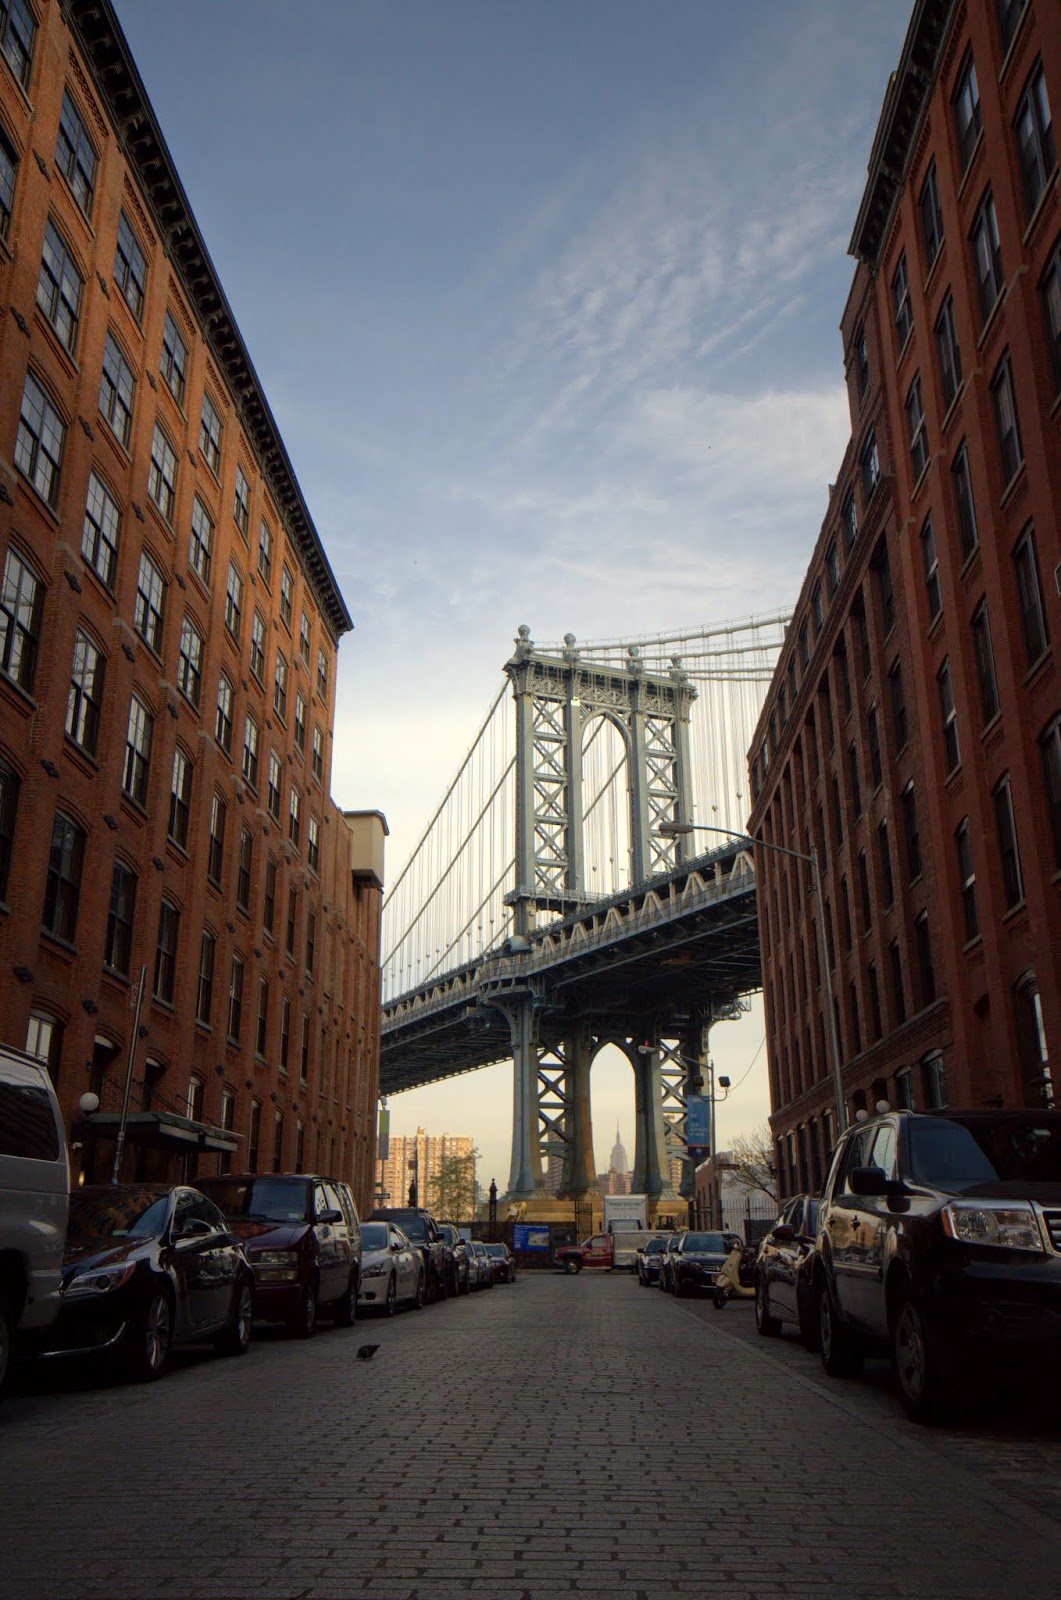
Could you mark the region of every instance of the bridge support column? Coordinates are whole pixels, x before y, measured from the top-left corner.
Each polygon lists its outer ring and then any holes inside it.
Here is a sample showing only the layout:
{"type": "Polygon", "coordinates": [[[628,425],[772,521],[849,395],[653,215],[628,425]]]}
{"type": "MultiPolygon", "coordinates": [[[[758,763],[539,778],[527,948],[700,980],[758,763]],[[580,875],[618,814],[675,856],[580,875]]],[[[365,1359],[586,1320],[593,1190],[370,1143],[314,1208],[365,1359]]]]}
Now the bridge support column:
{"type": "Polygon", "coordinates": [[[507,1199],[530,1200],[544,1191],[538,1128],[538,1052],[535,1036],[534,1000],[528,996],[515,999],[505,1008],[511,1028],[513,1065],[513,1122],[512,1155],[507,1199]]]}
{"type": "Polygon", "coordinates": [[[587,1029],[581,1029],[565,1042],[566,1074],[566,1145],[562,1186],[558,1192],[560,1198],[578,1199],[597,1190],[591,1116],[590,1075],[595,1045],[587,1029]]]}
{"type": "Polygon", "coordinates": [[[621,1045],[633,1068],[635,1083],[635,1148],[632,1184],[634,1193],[643,1193],[651,1200],[657,1200],[671,1188],[667,1163],[665,1127],[659,1057],[656,1048],[641,1041],[632,1040],[621,1045]]]}
{"type": "MultiPolygon", "coordinates": [[[[705,1071],[710,1071],[708,1056],[708,1039],[710,1014],[695,1006],[691,1011],[687,1026],[680,1035],[680,1052],[685,1071],[683,1090],[685,1099],[702,1093],[705,1079],[705,1071]]],[[[695,1204],[695,1171],[697,1162],[686,1142],[683,1154],[683,1169],[679,1192],[690,1208],[690,1225],[693,1225],[693,1211],[695,1204]]],[[[711,1127],[711,1155],[715,1154],[715,1130],[711,1127]]]]}

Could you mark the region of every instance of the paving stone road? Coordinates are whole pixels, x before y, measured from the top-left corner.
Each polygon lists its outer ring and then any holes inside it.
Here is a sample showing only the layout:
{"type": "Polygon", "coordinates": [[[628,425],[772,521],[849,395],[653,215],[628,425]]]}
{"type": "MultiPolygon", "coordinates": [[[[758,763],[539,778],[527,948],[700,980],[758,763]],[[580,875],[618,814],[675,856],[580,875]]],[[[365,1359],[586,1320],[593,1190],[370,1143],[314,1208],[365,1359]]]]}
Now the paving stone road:
{"type": "Polygon", "coordinates": [[[1056,1430],[927,1433],[907,1423],[882,1383],[831,1384],[802,1350],[749,1337],[749,1308],[673,1300],[620,1275],[523,1275],[517,1284],[346,1332],[327,1330],[306,1345],[265,1333],[244,1361],[182,1356],[162,1383],[145,1388],[22,1383],[0,1423],[0,1600],[437,1600],[457,1594],[519,1600],[586,1596],[646,1600],[693,1595],[722,1600],[1003,1600],[1056,1600],[1061,1590],[1061,1513],[1011,1461],[1015,1449],[1041,1461],[1040,1483],[1061,1478],[1061,1437],[1056,1430]],[[352,1359],[367,1339],[382,1347],[370,1363],[352,1359]]]}

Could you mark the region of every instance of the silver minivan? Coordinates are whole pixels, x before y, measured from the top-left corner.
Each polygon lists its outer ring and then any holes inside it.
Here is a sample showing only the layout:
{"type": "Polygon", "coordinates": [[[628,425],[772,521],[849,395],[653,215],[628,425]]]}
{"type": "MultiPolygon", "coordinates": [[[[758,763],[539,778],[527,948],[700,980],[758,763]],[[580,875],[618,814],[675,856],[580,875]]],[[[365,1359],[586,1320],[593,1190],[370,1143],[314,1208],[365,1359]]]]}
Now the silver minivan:
{"type": "Polygon", "coordinates": [[[60,1303],[61,1268],[66,1238],[69,1195],[69,1162],[61,1113],[48,1072],[39,1062],[5,1046],[0,1046],[0,1398],[4,1391],[16,1334],[35,1335],[55,1319],[60,1303]]]}

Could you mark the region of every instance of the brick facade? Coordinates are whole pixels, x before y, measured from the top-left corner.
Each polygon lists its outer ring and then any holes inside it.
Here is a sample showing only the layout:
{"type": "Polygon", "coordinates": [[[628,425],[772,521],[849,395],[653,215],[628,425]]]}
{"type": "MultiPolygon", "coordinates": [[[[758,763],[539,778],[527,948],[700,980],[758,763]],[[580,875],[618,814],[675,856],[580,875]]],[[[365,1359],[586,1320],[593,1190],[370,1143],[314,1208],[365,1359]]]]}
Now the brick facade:
{"type": "Polygon", "coordinates": [[[0,1010],[4,1040],[48,1056],[75,1145],[75,1164],[106,1178],[132,1031],[132,991],[142,965],[148,979],[134,1066],[134,1129],[123,1172],[165,1177],[232,1164],[323,1168],[352,1180],[361,1205],[371,1199],[377,1097],[380,881],[329,792],[337,648],[351,621],[110,5],[38,0],[6,7],[0,64],[0,296],[0,562],[3,566],[0,654],[0,1010]],[[101,1097],[98,1113],[82,1122],[78,1101],[89,1089],[101,1097]]]}
{"type": "MultiPolygon", "coordinates": [[[[1061,742],[1055,649],[1061,638],[1058,506],[1061,501],[1061,218],[1055,138],[1046,107],[1061,104],[1061,34],[1035,5],[919,0],[881,116],[851,250],[859,262],[841,326],[853,432],[752,748],[753,831],[772,843],[820,857],[827,943],[848,1114],[881,1098],[900,1104],[1040,1104],[1053,1098],[1049,1061],[1061,1043],[1061,742]],[[871,435],[877,443],[878,482],[869,469],[871,435]]],[[[828,1009],[811,875],[800,863],[763,850],[757,856],[773,1126],[785,1190],[816,1189],[836,1129],[828,1009]]]]}

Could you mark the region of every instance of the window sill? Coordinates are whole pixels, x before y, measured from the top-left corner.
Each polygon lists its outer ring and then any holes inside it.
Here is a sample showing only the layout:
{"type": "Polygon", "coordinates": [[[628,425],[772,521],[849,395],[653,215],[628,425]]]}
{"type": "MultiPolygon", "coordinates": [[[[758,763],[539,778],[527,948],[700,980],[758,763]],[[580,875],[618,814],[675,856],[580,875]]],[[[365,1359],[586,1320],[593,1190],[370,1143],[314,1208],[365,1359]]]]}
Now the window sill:
{"type": "Polygon", "coordinates": [[[213,1031],[212,1025],[208,1022],[198,1017],[194,1018],[194,1026],[200,1032],[206,1035],[212,1035],[213,1031]]]}
{"type": "Polygon", "coordinates": [[[940,426],[940,432],[941,438],[945,438],[949,433],[956,416],[960,414],[961,402],[970,382],[970,377],[965,377],[958,383],[953,396],[947,407],[940,426]]]}
{"type": "Polygon", "coordinates": [[[174,856],[181,865],[187,864],[190,858],[188,849],[171,836],[167,835],[165,843],[168,852],[174,856]]]}
{"type": "Polygon", "coordinates": [[[1023,458],[1006,484],[1001,494],[999,502],[1000,509],[1006,509],[1008,503],[1016,499],[1026,482],[1026,463],[1023,458]]]}
{"type": "Polygon", "coordinates": [[[0,670],[0,689],[8,691],[14,698],[17,708],[26,716],[38,710],[38,704],[34,697],[13,678],[4,672],[0,670]]]}
{"type": "Polygon", "coordinates": [[[1007,295],[1004,290],[1000,290],[990,310],[986,316],[975,346],[977,351],[982,354],[984,347],[990,338],[1001,315],[1001,310],[1007,295]]]}
{"type": "MultiPolygon", "coordinates": [[[[225,1039],[226,1048],[238,1051],[241,1049],[241,1042],[238,1037],[235,1037],[230,1034],[225,1039]]],[[[257,1065],[260,1058],[256,1058],[257,1065]]]]}
{"type": "Polygon", "coordinates": [[[1026,4],[1011,41],[999,69],[998,78],[1000,86],[1010,72],[1015,61],[1021,53],[1028,30],[1029,20],[1033,11],[1032,4],[1026,4]]]}
{"type": "Polygon", "coordinates": [[[97,410],[97,434],[102,434],[123,469],[127,471],[131,467],[132,461],[128,448],[116,433],[111,424],[102,411],[97,410]]]}
{"type": "Polygon", "coordinates": [[[1022,236],[1022,245],[1026,252],[1033,242],[1033,237],[1038,230],[1058,183],[1058,168],[1056,161],[1052,172],[1047,178],[1026,226],[1022,236]]]}
{"type": "Polygon", "coordinates": [[[100,764],[91,753],[77,743],[70,735],[66,734],[64,738],[64,750],[66,755],[86,771],[86,775],[94,777],[100,772],[100,764]]]}
{"type": "Polygon", "coordinates": [[[1005,926],[1011,922],[1019,920],[1021,916],[1027,912],[1027,903],[1026,898],[1022,898],[1006,911],[1002,918],[1002,925],[1005,926]]]}
{"type": "Polygon", "coordinates": [[[929,266],[923,284],[923,296],[927,299],[931,292],[933,284],[942,271],[942,266],[946,253],[946,237],[941,237],[935,254],[929,266]]]}
{"type": "Polygon", "coordinates": [[[965,167],[962,177],[957,190],[956,199],[960,205],[971,182],[974,174],[980,166],[985,144],[985,138],[983,126],[981,126],[965,167]]]}
{"type": "Polygon", "coordinates": [[[80,367],[72,352],[64,345],[57,332],[40,306],[39,302],[35,302],[34,323],[44,336],[52,350],[63,366],[68,376],[76,380],[80,375],[80,367]]]}
{"type": "Polygon", "coordinates": [[[924,465],[915,480],[910,497],[912,506],[919,499],[929,476],[935,459],[931,454],[926,457],[924,465]]]}
{"type": "Polygon", "coordinates": [[[127,990],[131,990],[131,979],[129,973],[121,971],[111,966],[104,964],[102,968],[103,976],[127,990]]]}
{"type": "Polygon", "coordinates": [[[137,823],[143,823],[149,821],[149,814],[145,805],[123,790],[120,795],[120,801],[123,812],[128,812],[137,823]]]}
{"type": "Polygon", "coordinates": [[[982,934],[979,933],[971,939],[965,942],[962,948],[963,955],[969,955],[982,949],[982,934]]]}
{"type": "Polygon", "coordinates": [[[193,565],[189,564],[186,570],[188,577],[192,579],[202,598],[209,604],[211,600],[211,591],[208,583],[193,565]]]}
{"type": "Polygon", "coordinates": [[[981,547],[979,540],[965,559],[959,571],[959,575],[963,582],[979,577],[981,562],[981,547]]]}
{"type": "Polygon", "coordinates": [[[1029,688],[1041,676],[1045,676],[1047,666],[1052,660],[1052,646],[1049,646],[1039,655],[1026,672],[1022,680],[1022,687],[1029,688]]]}
{"type": "Polygon", "coordinates": [[[896,357],[895,368],[897,375],[905,363],[907,354],[912,343],[915,324],[912,319],[896,357]]]}
{"type": "MultiPolygon", "coordinates": [[[[53,159],[52,170],[55,176],[59,179],[60,187],[69,199],[80,225],[89,239],[96,242],[96,234],[89,217],[85,213],[72,188],[66,175],[53,159]]],[[[98,189],[93,198],[98,198],[98,189]]]]}
{"type": "Polygon", "coordinates": [[[166,518],[161,510],[151,496],[148,493],[145,497],[147,510],[166,538],[171,541],[175,541],[175,534],[173,526],[166,518]]]}
{"type": "Polygon", "coordinates": [[[941,629],[944,616],[944,612],[941,608],[931,620],[927,632],[926,637],[930,642],[934,637],[941,629]]]}
{"type": "Polygon", "coordinates": [[[78,956],[79,950],[77,944],[42,926],[40,936],[44,942],[65,959],[72,960],[78,956]]]}
{"type": "Polygon", "coordinates": [[[24,491],[31,505],[41,513],[52,528],[57,534],[61,529],[61,521],[56,511],[43,497],[29,479],[16,467],[16,482],[19,488],[24,491]]]}
{"type": "Polygon", "coordinates": [[[949,789],[962,776],[963,765],[960,759],[947,773],[944,779],[944,787],[949,789]]]}

